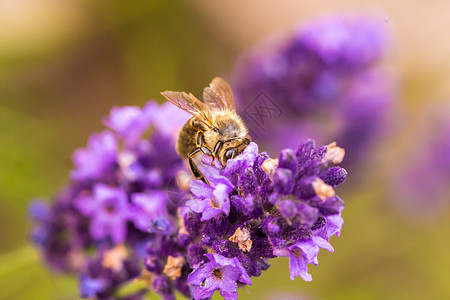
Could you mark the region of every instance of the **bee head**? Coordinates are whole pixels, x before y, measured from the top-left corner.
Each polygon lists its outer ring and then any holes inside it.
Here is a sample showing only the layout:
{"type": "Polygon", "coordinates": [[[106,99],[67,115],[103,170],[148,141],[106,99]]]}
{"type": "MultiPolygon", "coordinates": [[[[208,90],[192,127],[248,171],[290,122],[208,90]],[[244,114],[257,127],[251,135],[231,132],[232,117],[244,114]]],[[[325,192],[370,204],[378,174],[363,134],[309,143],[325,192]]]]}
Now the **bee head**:
{"type": "Polygon", "coordinates": [[[215,125],[215,130],[218,135],[218,138],[223,141],[232,140],[232,139],[241,138],[247,135],[247,129],[241,118],[236,114],[232,112],[228,111],[224,111],[216,116],[215,125]]]}

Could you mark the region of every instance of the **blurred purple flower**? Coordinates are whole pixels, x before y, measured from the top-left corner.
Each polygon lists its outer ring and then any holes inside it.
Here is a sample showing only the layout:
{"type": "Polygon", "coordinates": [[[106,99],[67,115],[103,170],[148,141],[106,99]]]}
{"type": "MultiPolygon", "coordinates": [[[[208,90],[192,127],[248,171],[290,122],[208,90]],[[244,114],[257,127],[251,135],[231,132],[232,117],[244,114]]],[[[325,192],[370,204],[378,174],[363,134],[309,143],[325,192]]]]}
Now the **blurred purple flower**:
{"type": "Polygon", "coordinates": [[[246,54],[238,61],[232,74],[232,85],[234,89],[238,108],[258,143],[271,151],[276,152],[283,148],[297,146],[303,140],[312,137],[322,144],[334,139],[350,152],[345,164],[352,164],[364,158],[372,143],[388,129],[387,114],[392,104],[394,93],[391,75],[377,63],[384,57],[389,39],[385,22],[381,19],[369,16],[325,16],[299,25],[291,36],[276,44],[263,45],[246,54]]]}
{"type": "Polygon", "coordinates": [[[184,124],[191,116],[191,115],[184,111],[180,109],[174,109],[173,104],[169,103],[170,102],[165,102],[158,107],[158,111],[153,116],[154,125],[156,126],[161,133],[165,135],[172,136],[177,139],[178,135],[179,126],[184,124]]]}
{"type": "MultiPolygon", "coordinates": [[[[163,122],[152,117],[162,112],[169,116],[171,109],[174,115],[180,116],[179,109],[173,106],[159,106],[154,102],[149,102],[144,109],[134,107],[114,108],[104,123],[115,132],[107,131],[90,136],[87,148],[75,151],[74,156],[75,169],[71,173],[71,182],[57,195],[52,203],[48,205],[41,202],[34,202],[30,205],[29,212],[35,223],[31,237],[36,246],[40,248],[47,263],[54,269],[65,272],[74,272],[79,275],[81,296],[102,299],[118,299],[115,294],[118,288],[136,278],[143,270],[147,244],[151,241],[165,239],[176,234],[177,206],[173,203],[168,203],[168,194],[175,194],[182,198],[186,197],[188,191],[179,187],[173,179],[181,172],[185,172],[182,160],[175,151],[175,130],[183,125],[186,120],[181,117],[167,119],[164,129],[157,127],[163,122]],[[115,251],[116,247],[122,247],[121,251],[115,251]],[[148,132],[148,136],[144,137],[144,132],[148,132]]],[[[128,295],[130,299],[142,299],[145,293],[139,292],[128,295]]],[[[180,286],[181,292],[186,293],[186,288],[180,286]]]]}
{"type": "Polygon", "coordinates": [[[112,108],[109,117],[104,119],[104,125],[113,130],[124,140],[127,145],[133,145],[138,142],[142,135],[149,127],[152,122],[152,117],[158,109],[157,104],[153,102],[149,102],[143,109],[134,106],[116,107],[112,108]]]}
{"type": "Polygon", "coordinates": [[[118,148],[115,136],[110,131],[105,131],[99,134],[93,134],[89,139],[87,149],[79,149],[74,152],[73,159],[76,168],[71,172],[71,178],[75,180],[87,180],[91,179],[102,178],[109,169],[116,161],[118,148]]]}
{"type": "Polygon", "coordinates": [[[106,286],[105,280],[101,279],[96,279],[90,278],[86,275],[82,275],[79,280],[80,282],[80,296],[84,298],[89,298],[94,297],[100,292],[104,290],[106,286]]]}
{"type": "Polygon", "coordinates": [[[143,193],[136,193],[132,195],[132,200],[133,206],[131,209],[130,217],[134,223],[137,228],[143,231],[151,230],[150,229],[152,222],[157,220],[160,218],[164,218],[168,216],[167,208],[167,194],[163,191],[156,190],[143,193]]]}
{"type": "Polygon", "coordinates": [[[99,240],[110,237],[115,244],[121,243],[126,239],[127,232],[126,224],[130,215],[130,206],[128,202],[127,195],[122,188],[115,188],[99,183],[94,186],[92,196],[84,195],[82,194],[74,200],[74,204],[80,211],[83,215],[91,218],[90,227],[90,232],[93,238],[99,240]]]}

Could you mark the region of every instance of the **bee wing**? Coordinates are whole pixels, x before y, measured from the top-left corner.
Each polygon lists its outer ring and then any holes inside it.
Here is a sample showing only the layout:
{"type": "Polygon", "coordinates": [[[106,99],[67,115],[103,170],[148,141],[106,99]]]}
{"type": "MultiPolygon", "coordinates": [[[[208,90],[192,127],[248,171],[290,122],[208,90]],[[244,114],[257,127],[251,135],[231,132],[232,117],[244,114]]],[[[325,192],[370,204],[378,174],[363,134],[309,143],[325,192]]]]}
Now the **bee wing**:
{"type": "Polygon", "coordinates": [[[203,92],[203,99],[206,104],[213,110],[226,109],[233,111],[235,111],[235,107],[233,94],[230,85],[223,79],[219,77],[215,77],[210,84],[210,86],[205,88],[203,92]]]}
{"type": "Polygon", "coordinates": [[[169,91],[165,91],[160,94],[164,97],[169,101],[175,105],[196,117],[200,121],[210,128],[213,128],[214,120],[213,116],[208,105],[204,103],[197,99],[194,95],[190,93],[169,91]]]}

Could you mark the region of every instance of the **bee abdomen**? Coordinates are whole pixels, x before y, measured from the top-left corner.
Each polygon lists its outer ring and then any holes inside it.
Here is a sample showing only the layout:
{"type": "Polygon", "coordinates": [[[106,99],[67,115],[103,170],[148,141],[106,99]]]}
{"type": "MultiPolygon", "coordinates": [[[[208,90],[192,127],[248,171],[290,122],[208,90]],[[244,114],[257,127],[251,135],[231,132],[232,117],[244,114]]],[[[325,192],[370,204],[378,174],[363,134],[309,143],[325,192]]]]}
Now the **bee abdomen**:
{"type": "Polygon", "coordinates": [[[178,139],[177,148],[179,155],[183,158],[187,158],[190,153],[197,148],[196,141],[197,134],[200,129],[196,126],[195,117],[192,117],[185,123],[180,132],[178,139]]]}

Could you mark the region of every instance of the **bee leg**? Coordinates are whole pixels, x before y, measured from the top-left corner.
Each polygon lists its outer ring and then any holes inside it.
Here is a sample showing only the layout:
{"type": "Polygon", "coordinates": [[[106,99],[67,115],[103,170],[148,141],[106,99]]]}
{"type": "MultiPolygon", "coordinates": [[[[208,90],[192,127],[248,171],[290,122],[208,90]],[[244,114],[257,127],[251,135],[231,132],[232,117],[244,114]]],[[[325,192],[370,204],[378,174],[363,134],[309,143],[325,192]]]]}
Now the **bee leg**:
{"type": "Polygon", "coordinates": [[[188,155],[188,159],[191,170],[195,177],[200,179],[205,183],[209,185],[210,183],[198,168],[194,161],[193,160],[193,156],[202,150],[200,149],[202,148],[198,148],[194,150],[188,155]]]}
{"type": "Polygon", "coordinates": [[[215,155],[205,146],[203,146],[204,142],[204,136],[202,132],[200,131],[197,136],[197,147],[200,147],[197,149],[199,149],[206,155],[210,157],[212,157],[211,166],[215,165],[214,164],[215,155]]]}
{"type": "MultiPolygon", "coordinates": [[[[218,157],[219,154],[218,154],[221,147],[222,147],[223,143],[222,141],[218,141],[215,145],[214,148],[213,153],[215,157],[218,157]]],[[[225,167],[220,160],[219,161],[223,170],[224,166],[225,167]]]]}

